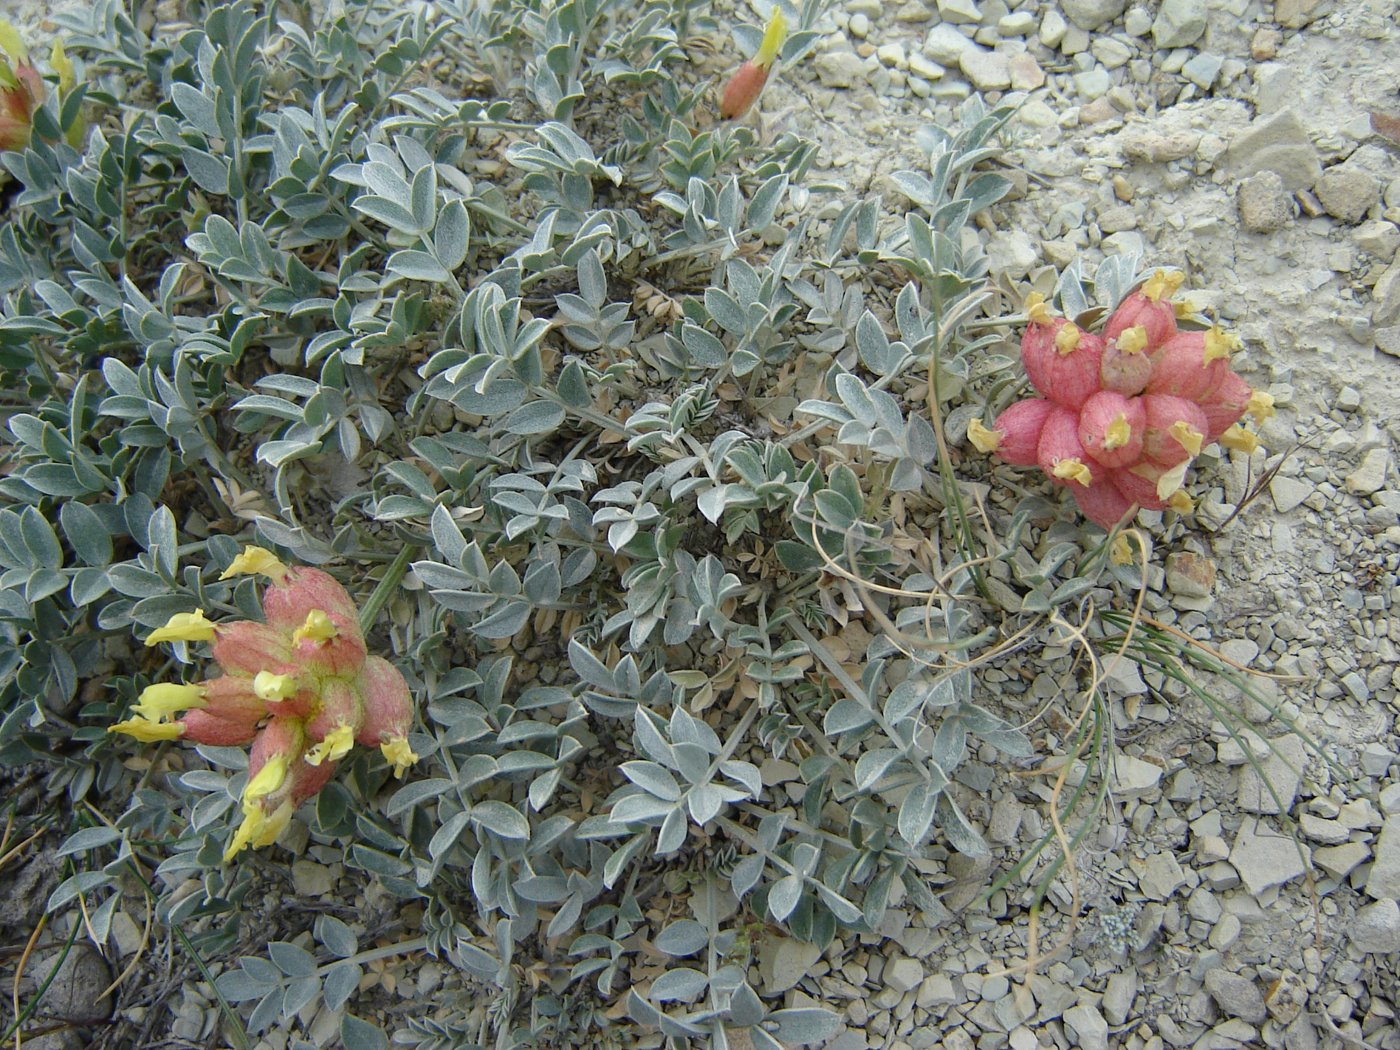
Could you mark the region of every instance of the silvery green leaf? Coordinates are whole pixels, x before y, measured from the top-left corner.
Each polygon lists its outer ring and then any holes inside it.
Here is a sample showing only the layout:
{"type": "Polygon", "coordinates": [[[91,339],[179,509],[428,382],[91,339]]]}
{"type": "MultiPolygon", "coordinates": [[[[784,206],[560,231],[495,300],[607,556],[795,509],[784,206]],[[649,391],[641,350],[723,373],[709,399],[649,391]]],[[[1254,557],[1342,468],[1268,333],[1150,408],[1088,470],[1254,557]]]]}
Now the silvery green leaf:
{"type": "Polygon", "coordinates": [[[730,877],[731,887],[736,896],[741,897],[748,893],[757,883],[762,874],[765,864],[765,858],[761,855],[752,855],[744,858],[735,864],[730,877]]]}
{"type": "Polygon", "coordinates": [[[650,997],[658,1002],[677,1001],[693,1002],[703,994],[709,983],[709,978],[702,972],[686,966],[668,970],[655,980],[651,986],[650,997]]]}
{"type": "Polygon", "coordinates": [[[628,779],[653,795],[668,802],[677,802],[681,796],[681,790],[673,775],[664,767],[654,762],[634,761],[624,763],[620,766],[621,771],[628,779]]]}
{"type": "Polygon", "coordinates": [[[405,278],[433,283],[446,283],[452,279],[447,269],[430,253],[419,250],[402,250],[394,253],[389,259],[386,265],[389,270],[405,278]]]}
{"type": "Polygon", "coordinates": [[[687,803],[692,818],[696,824],[702,826],[717,816],[723,808],[725,800],[723,792],[713,784],[702,784],[691,789],[687,795],[687,803]]]}
{"type": "Polygon", "coordinates": [[[840,1025],[840,1015],[824,1008],[810,1007],[777,1010],[767,1016],[766,1023],[776,1025],[773,1031],[774,1035],[785,1043],[802,1045],[814,1043],[828,1038],[834,1034],[840,1025]]]}
{"type": "Polygon", "coordinates": [[[598,253],[591,249],[580,258],[576,271],[580,297],[596,311],[602,308],[606,301],[607,291],[607,281],[598,253]]]}
{"type": "Polygon", "coordinates": [[[557,429],[563,421],[565,414],[564,408],[555,401],[541,399],[524,404],[508,414],[500,423],[510,433],[521,435],[531,435],[551,432],[557,429]]]}
{"type": "Polygon", "coordinates": [[[796,908],[801,896],[803,881],[799,875],[788,875],[774,883],[769,892],[768,905],[770,913],[777,922],[783,922],[796,908]]]}
{"type": "Polygon", "coordinates": [[[890,766],[904,754],[899,749],[877,749],[863,754],[857,761],[854,771],[854,780],[856,788],[861,791],[867,791],[874,787],[890,766]]]}
{"type": "Polygon", "coordinates": [[[657,935],[653,943],[657,949],[671,956],[682,956],[689,955],[704,948],[710,941],[705,928],[693,920],[683,919],[671,923],[657,935]]]}
{"type": "Polygon", "coordinates": [[[494,800],[488,800],[475,805],[470,813],[472,821],[501,837],[512,840],[528,840],[530,836],[530,828],[528,820],[516,809],[506,803],[494,800]]]}
{"type": "Polygon", "coordinates": [[[940,824],[951,845],[961,853],[976,857],[987,856],[990,852],[981,834],[971,825],[955,802],[947,794],[939,794],[937,804],[940,824]]]}
{"type": "Polygon", "coordinates": [[[304,949],[290,942],[281,942],[275,941],[268,944],[268,953],[271,960],[281,972],[289,977],[305,977],[313,975],[316,969],[316,963],[314,957],[304,949]]]}
{"type": "Polygon", "coordinates": [[[823,721],[823,730],[829,736],[833,736],[867,727],[875,722],[873,714],[863,703],[849,699],[838,700],[827,712],[823,721]]]}
{"type": "Polygon", "coordinates": [[[342,920],[328,914],[318,916],[314,925],[317,939],[334,955],[340,958],[347,958],[355,954],[358,949],[358,938],[342,920]]]}
{"type": "Polygon", "coordinates": [[[448,202],[437,216],[433,237],[433,250],[438,261],[447,271],[455,271],[465,260],[470,244],[470,219],[464,203],[459,199],[448,202]]]}
{"type": "Polygon", "coordinates": [[[333,1012],[339,1011],[348,1001],[351,995],[357,990],[362,974],[360,966],[354,962],[344,961],[331,967],[325,978],[323,993],[327,1008],[333,1012]]]}
{"type": "Polygon", "coordinates": [[[688,829],[688,825],[684,809],[678,806],[668,813],[662,823],[655,852],[659,857],[675,852],[684,844],[688,829]]]}
{"type": "Polygon", "coordinates": [[[388,1050],[389,1046],[388,1039],[378,1026],[355,1017],[347,1013],[341,1020],[340,1033],[345,1050],[388,1050]]]}
{"type": "Polygon", "coordinates": [[[897,818],[897,825],[900,836],[911,846],[921,846],[927,836],[935,816],[937,802],[941,795],[927,784],[919,782],[911,788],[900,805],[897,818]]]}
{"type": "Polygon", "coordinates": [[[421,803],[434,798],[453,787],[453,782],[445,778],[431,778],[407,784],[397,790],[385,806],[386,815],[393,817],[421,803]]]}
{"type": "Polygon", "coordinates": [[[741,982],[731,997],[729,1011],[730,1020],[737,1026],[750,1027],[759,1023],[765,1015],[766,1010],[758,996],[746,982],[741,982]]]}

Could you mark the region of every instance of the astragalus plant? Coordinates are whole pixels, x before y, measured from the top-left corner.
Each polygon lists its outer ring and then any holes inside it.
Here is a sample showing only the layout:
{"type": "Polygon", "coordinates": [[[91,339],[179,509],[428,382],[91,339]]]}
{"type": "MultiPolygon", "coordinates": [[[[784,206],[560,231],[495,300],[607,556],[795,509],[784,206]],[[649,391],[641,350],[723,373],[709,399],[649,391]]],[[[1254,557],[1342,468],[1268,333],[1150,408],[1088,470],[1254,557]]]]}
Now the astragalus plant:
{"type": "Polygon", "coordinates": [[[989,537],[967,501],[942,421],[1008,367],[974,218],[1008,192],[993,138],[1010,112],[966,104],[954,129],[926,128],[882,199],[811,179],[818,148],[800,134],[717,117],[719,84],[762,48],[767,92],[815,45],[823,3],[787,9],[788,36],[740,25],[731,43],[703,4],[612,0],[189,4],[185,24],[134,22],[116,0],[99,0],[60,23],[76,87],[51,68],[27,146],[0,156],[14,192],[0,244],[0,368],[8,395],[6,469],[0,481],[0,753],[7,763],[43,761],[70,802],[65,879],[47,902],[104,939],[134,886],[215,982],[230,1039],[341,1010],[347,1046],[383,1046],[372,998],[355,999],[366,967],[389,954],[426,951],[453,964],[473,991],[393,1027],[397,1044],[432,1046],[606,1045],[631,1018],[679,1044],[745,1029],[760,1048],[813,1042],[835,1029],[835,1014],[760,998],[748,969],[766,925],[826,947],[873,931],[894,902],[941,917],[936,887],[949,854],[987,851],[966,810],[986,786],[964,760],[1032,753],[980,680],[981,666],[1076,602],[1108,569],[1093,543],[1024,563],[1019,542],[1029,511],[989,537]],[[253,891],[309,837],[422,917],[397,944],[360,948],[369,929],[282,908],[271,945],[253,891]],[[1011,566],[1024,607],[996,601],[995,565],[1011,566]]]}

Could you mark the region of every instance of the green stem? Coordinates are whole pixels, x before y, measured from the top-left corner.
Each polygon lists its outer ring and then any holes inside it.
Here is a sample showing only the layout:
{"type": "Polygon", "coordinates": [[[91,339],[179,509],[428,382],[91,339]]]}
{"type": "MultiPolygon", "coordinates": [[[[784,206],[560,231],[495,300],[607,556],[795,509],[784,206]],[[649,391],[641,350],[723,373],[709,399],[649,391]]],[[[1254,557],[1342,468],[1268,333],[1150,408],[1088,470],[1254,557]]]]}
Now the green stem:
{"type": "Polygon", "coordinates": [[[417,548],[411,544],[405,544],[388,568],[385,574],[361,609],[360,616],[361,633],[368,633],[391,594],[399,585],[407,570],[409,562],[417,548]]]}

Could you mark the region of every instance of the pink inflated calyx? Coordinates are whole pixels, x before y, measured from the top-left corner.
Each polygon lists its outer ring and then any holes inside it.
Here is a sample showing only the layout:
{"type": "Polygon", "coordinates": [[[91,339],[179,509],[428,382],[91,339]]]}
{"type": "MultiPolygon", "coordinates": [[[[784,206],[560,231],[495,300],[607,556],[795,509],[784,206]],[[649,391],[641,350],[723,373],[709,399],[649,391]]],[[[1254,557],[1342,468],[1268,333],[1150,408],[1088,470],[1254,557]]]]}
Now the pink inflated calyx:
{"type": "Polygon", "coordinates": [[[1146,428],[1146,411],[1140,398],[1128,398],[1116,392],[1104,390],[1095,394],[1087,400],[1079,415],[1079,439],[1087,454],[1097,463],[1106,467],[1122,467],[1131,465],[1141,459],[1146,428]]]}
{"type": "Polygon", "coordinates": [[[1165,472],[1164,469],[1150,464],[1139,464],[1132,467],[1113,470],[1108,473],[1108,479],[1126,500],[1146,510],[1163,510],[1167,505],[1167,501],[1158,494],[1159,481],[1165,472]]]}
{"type": "Polygon", "coordinates": [[[1062,318],[1054,318],[1049,325],[1031,325],[1022,343],[1022,359],[1027,375],[1038,393],[1060,405],[1076,410],[1101,386],[1100,371],[1103,353],[1103,339],[1062,318]],[[1033,329],[1038,330],[1035,338],[1029,338],[1033,329]]]}
{"type": "Polygon", "coordinates": [[[1115,340],[1130,327],[1141,326],[1147,339],[1147,353],[1153,353],[1177,332],[1175,309],[1170,300],[1185,278],[1178,272],[1168,272],[1159,270],[1137,291],[1127,296],[1110,317],[1103,332],[1105,340],[1115,340]]]}
{"type": "Polygon", "coordinates": [[[1144,457],[1160,467],[1172,467],[1198,455],[1206,440],[1207,422],[1205,413],[1195,402],[1165,394],[1146,394],[1141,399],[1147,417],[1143,448],[1144,457]]]}
{"type": "Polygon", "coordinates": [[[1130,327],[1106,343],[1101,361],[1100,376],[1103,388],[1131,397],[1143,391],[1151,378],[1153,367],[1152,361],[1147,351],[1147,336],[1144,328],[1139,325],[1130,327]]]}
{"type": "Polygon", "coordinates": [[[1075,485],[1069,488],[1077,504],[1088,519],[1107,530],[1115,526],[1131,512],[1133,504],[1106,476],[1096,480],[1086,487],[1075,485]]]}
{"type": "Polygon", "coordinates": [[[214,658],[228,674],[252,676],[261,671],[292,669],[292,648],[287,633],[270,625],[253,621],[236,621],[229,623],[216,625],[211,650],[214,658]]]}
{"type": "Polygon", "coordinates": [[[363,642],[358,622],[358,610],[347,591],[329,574],[314,568],[291,567],[286,569],[283,578],[269,585],[263,593],[263,607],[267,622],[271,627],[294,631],[303,626],[309,614],[315,611],[325,612],[343,635],[363,642]]]}
{"type": "Polygon", "coordinates": [[[1254,393],[1250,385],[1232,371],[1227,371],[1216,386],[1200,403],[1206,422],[1207,441],[1216,441],[1227,430],[1242,418],[1254,393]]]}
{"type": "Polygon", "coordinates": [[[1229,354],[1236,342],[1231,337],[1214,329],[1202,332],[1180,332],[1165,344],[1154,358],[1152,375],[1146,388],[1147,393],[1169,394],[1195,401],[1199,400],[1218,385],[1229,371],[1229,354]]]}
{"type": "Polygon", "coordinates": [[[1076,487],[1087,487],[1094,481],[1094,469],[1078,435],[1078,418],[1077,413],[1057,405],[1048,416],[1042,429],[1038,450],[1037,461],[1042,470],[1057,484],[1076,487]]]}
{"type": "Polygon", "coordinates": [[[1045,421],[1055,406],[1053,402],[1038,398],[1023,400],[1011,405],[998,416],[991,431],[997,436],[992,450],[1006,462],[1014,465],[1029,466],[1036,464],[1041,431],[1045,421]]]}

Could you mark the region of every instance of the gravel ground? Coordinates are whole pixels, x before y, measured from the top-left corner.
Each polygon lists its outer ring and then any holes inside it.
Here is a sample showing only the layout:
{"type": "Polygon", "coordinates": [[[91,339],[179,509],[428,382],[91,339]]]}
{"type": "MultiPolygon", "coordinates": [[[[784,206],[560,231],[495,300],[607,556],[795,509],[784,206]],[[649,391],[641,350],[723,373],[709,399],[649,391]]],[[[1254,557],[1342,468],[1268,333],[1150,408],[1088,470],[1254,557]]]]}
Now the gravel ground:
{"type": "MultiPolygon", "coordinates": [[[[1195,572],[1159,572],[1149,609],[1243,665],[1289,678],[1261,680],[1289,719],[1329,749],[1354,779],[1335,778],[1281,722],[1247,708],[1262,777],[1224,726],[1183,698],[1173,707],[1146,697],[1152,682],[1128,666],[1115,677],[1114,717],[1123,737],[1109,809],[1076,858],[1086,913],[1072,929],[1064,921],[1074,886],[1058,883],[1042,916],[1042,946],[1074,938],[1027,981],[1014,968],[1028,943],[1025,888],[999,894],[978,912],[964,907],[989,880],[986,869],[949,859],[948,916],[893,909],[879,938],[835,944],[823,955],[798,942],[768,940],[757,967],[765,991],[841,1009],[846,1023],[829,1050],[1229,1047],[1399,1048],[1400,745],[1394,719],[1400,676],[1400,490],[1391,453],[1400,405],[1400,167],[1395,146],[1371,132],[1370,110],[1400,116],[1400,15],[1393,0],[1173,0],[1128,4],[1123,0],[848,0],[818,53],[775,85],[765,100],[770,126],[793,125],[825,142],[828,179],[892,195],[879,176],[917,159],[912,133],[931,120],[946,124],[969,93],[1023,103],[1009,130],[1010,158],[1027,176],[989,235],[993,269],[1011,281],[1035,280],[1044,267],[1127,249],[1187,272],[1193,300],[1236,327],[1247,345],[1240,373],[1275,396],[1281,412],[1263,429],[1266,449],[1204,467],[1215,479],[1194,521],[1158,534],[1173,556],[1194,555],[1195,572]],[[1220,530],[1249,484],[1284,457],[1264,497],[1220,530]],[[1287,838],[1285,817],[1296,823],[1304,850],[1287,838]]],[[[974,809],[1004,864],[1036,840],[1049,818],[1042,788],[992,774],[974,809]]],[[[377,982],[404,1010],[438,1006],[459,994],[455,976],[434,962],[387,960],[377,982]]],[[[294,890],[311,902],[351,896],[366,918],[393,907],[312,852],[291,869],[294,890]]],[[[186,986],[172,1035],[201,1044],[216,1025],[206,988],[186,986]]],[[[51,8],[42,0],[3,0],[0,11],[31,25],[51,8]]],[[[131,923],[114,926],[117,954],[135,950],[140,931],[131,923]]],[[[331,1046],[335,1018],[309,1018],[312,1041],[331,1046]]],[[[285,1031],[263,1038],[265,1050],[288,1046],[285,1031]]],[[[269,907],[287,906],[278,886],[269,907]]]]}

